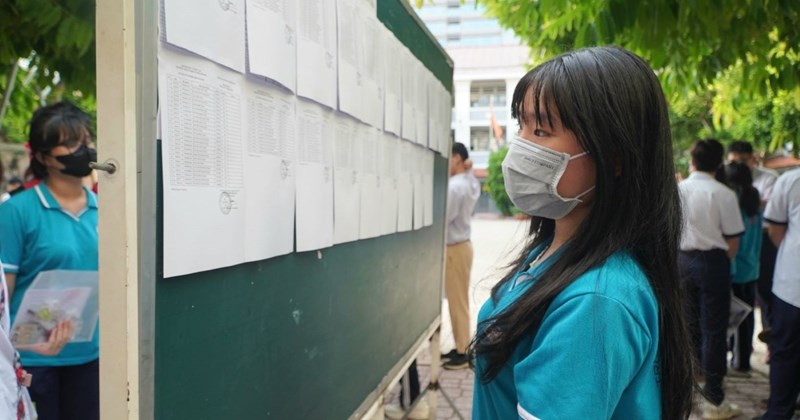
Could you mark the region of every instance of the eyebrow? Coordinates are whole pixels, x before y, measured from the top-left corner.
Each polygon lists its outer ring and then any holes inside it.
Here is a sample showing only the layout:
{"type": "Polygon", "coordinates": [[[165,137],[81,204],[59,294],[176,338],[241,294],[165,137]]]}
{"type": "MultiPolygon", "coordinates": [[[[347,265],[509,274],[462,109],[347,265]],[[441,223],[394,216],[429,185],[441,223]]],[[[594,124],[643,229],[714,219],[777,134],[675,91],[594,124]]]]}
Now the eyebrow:
{"type": "Polygon", "coordinates": [[[547,127],[552,128],[558,124],[558,118],[554,115],[550,116],[549,114],[545,113],[540,113],[537,120],[537,115],[533,111],[525,114],[524,122],[528,122],[535,123],[538,125],[547,127]]]}

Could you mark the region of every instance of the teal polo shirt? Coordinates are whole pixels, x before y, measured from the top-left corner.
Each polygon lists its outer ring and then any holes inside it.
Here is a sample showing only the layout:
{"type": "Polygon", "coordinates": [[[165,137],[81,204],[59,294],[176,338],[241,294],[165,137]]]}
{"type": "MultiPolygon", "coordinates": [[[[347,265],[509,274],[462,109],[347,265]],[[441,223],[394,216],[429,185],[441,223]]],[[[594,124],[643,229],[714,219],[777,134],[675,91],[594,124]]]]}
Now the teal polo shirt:
{"type": "MultiPolygon", "coordinates": [[[[0,258],[3,262],[5,272],[17,274],[10,309],[13,322],[25,292],[39,272],[51,270],[98,270],[98,227],[97,196],[84,187],[87,197],[87,207],[77,216],[62,209],[44,183],[39,184],[14,196],[0,206],[0,258]]],[[[23,366],[67,366],[83,364],[97,359],[99,355],[99,336],[96,328],[91,342],[68,343],[58,356],[43,356],[30,352],[20,352],[23,366]]]]}
{"type": "Polygon", "coordinates": [[[745,232],[740,238],[739,247],[731,268],[732,282],[737,284],[753,282],[759,278],[760,266],[760,256],[763,239],[763,217],[760,212],[755,216],[749,217],[742,211],[742,216],[745,228],[745,232]]]}
{"type": "MultiPolygon", "coordinates": [[[[486,366],[484,358],[477,356],[473,408],[473,418],[478,420],[489,419],[660,419],[661,403],[658,354],[659,334],[657,302],[644,272],[627,252],[618,252],[606,260],[603,264],[584,273],[558,295],[550,305],[537,334],[523,337],[498,375],[488,383],[481,382],[480,377],[486,366]]],[[[527,267],[543,248],[539,247],[532,252],[514,279],[504,286],[496,303],[490,298],[479,311],[478,324],[504,311],[524,294],[559,253],[533,268],[527,267]]]]}

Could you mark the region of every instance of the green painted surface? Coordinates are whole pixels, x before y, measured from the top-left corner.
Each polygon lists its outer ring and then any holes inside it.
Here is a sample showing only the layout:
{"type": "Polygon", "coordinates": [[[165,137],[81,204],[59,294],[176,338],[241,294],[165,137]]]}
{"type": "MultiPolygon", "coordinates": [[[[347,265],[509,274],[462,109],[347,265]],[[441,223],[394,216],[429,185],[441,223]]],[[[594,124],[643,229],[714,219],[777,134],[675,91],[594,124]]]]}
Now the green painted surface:
{"type": "MultiPolygon", "coordinates": [[[[340,245],[322,250],[321,260],[315,252],[301,253],[217,270],[168,279],[159,278],[156,286],[155,419],[347,419],[439,314],[443,257],[444,219],[448,162],[438,154],[435,160],[434,227],[340,245]]],[[[438,77],[452,87],[452,69],[431,39],[423,33],[398,0],[378,0],[378,14],[438,77]]],[[[164,255],[160,243],[158,255],[164,255]]]]}

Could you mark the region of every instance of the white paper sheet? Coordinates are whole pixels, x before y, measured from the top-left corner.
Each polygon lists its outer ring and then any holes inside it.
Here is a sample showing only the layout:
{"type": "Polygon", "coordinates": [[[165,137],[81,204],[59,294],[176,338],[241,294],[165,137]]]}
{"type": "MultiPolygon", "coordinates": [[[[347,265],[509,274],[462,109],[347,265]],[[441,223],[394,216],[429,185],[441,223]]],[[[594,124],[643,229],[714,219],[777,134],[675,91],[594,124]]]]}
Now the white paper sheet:
{"type": "Polygon", "coordinates": [[[407,48],[403,47],[397,52],[397,58],[402,61],[402,90],[401,94],[402,106],[401,134],[402,138],[412,142],[417,142],[416,123],[416,113],[414,108],[417,102],[416,97],[417,92],[416,83],[417,71],[416,58],[407,48]]]}
{"type": "Polygon", "coordinates": [[[361,176],[361,138],[356,133],[356,122],[343,114],[336,114],[335,119],[334,152],[334,174],[333,179],[334,183],[333,192],[334,205],[333,230],[333,243],[338,244],[358,240],[361,208],[361,185],[359,181],[361,176]]]}
{"type": "Polygon", "coordinates": [[[372,127],[363,124],[358,127],[361,138],[361,196],[359,238],[364,239],[380,236],[381,232],[380,202],[382,195],[380,174],[378,170],[379,152],[379,141],[382,141],[382,136],[378,130],[372,127]]]}
{"type": "Polygon", "coordinates": [[[332,112],[313,102],[299,100],[297,109],[298,159],[296,193],[296,236],[298,252],[314,250],[332,246],[334,227],[332,148],[333,140],[331,134],[332,112]]]}
{"type": "Polygon", "coordinates": [[[451,130],[452,116],[452,96],[443,85],[440,85],[440,89],[443,100],[441,107],[441,125],[440,129],[442,130],[441,139],[440,152],[444,157],[449,158],[452,146],[451,130]]]}
{"type": "Polygon", "coordinates": [[[397,135],[401,135],[403,103],[402,101],[403,67],[405,60],[399,58],[398,52],[404,48],[400,42],[389,29],[380,24],[384,47],[381,51],[377,52],[382,55],[384,63],[384,88],[385,96],[384,119],[384,130],[397,135]]]}
{"type": "Polygon", "coordinates": [[[422,146],[429,147],[428,138],[428,122],[429,118],[428,103],[428,86],[430,86],[430,81],[433,77],[429,70],[421,62],[417,60],[417,73],[415,101],[415,120],[417,137],[416,142],[422,146]]]}
{"type": "Polygon", "coordinates": [[[384,132],[383,139],[380,169],[381,173],[381,191],[382,195],[381,202],[381,234],[386,235],[396,233],[398,224],[399,187],[398,178],[398,156],[400,144],[400,139],[393,134],[384,132]]]}
{"type": "Polygon", "coordinates": [[[441,147],[440,134],[441,131],[440,126],[440,104],[443,100],[440,95],[438,79],[432,78],[427,81],[429,82],[427,88],[428,96],[429,111],[428,126],[428,131],[427,135],[429,148],[435,151],[439,152],[441,147]]]}
{"type": "Polygon", "coordinates": [[[245,222],[243,209],[244,165],[242,153],[242,128],[243,124],[241,88],[242,76],[223,69],[208,61],[187,55],[180,55],[163,49],[159,56],[159,95],[161,103],[164,187],[164,276],[169,277],[241,263],[244,254],[243,227],[245,222]]]}
{"type": "Polygon", "coordinates": [[[297,94],[314,100],[327,106],[335,109],[337,104],[337,78],[336,74],[337,58],[336,38],[337,40],[336,0],[298,0],[298,35],[297,58],[297,94]]]}
{"type": "Polygon", "coordinates": [[[363,69],[364,81],[362,93],[362,101],[364,121],[374,127],[382,130],[384,114],[384,58],[385,48],[381,30],[385,28],[377,19],[373,10],[363,9],[361,13],[363,36],[363,69]]]}
{"type": "Polygon", "coordinates": [[[244,0],[227,0],[207,1],[185,0],[164,0],[166,39],[170,44],[181,47],[240,72],[244,72],[245,64],[245,9],[244,0]]]}
{"type": "Polygon", "coordinates": [[[246,0],[247,38],[249,71],[254,74],[270,78],[295,91],[296,87],[297,17],[296,0],[246,0]]]}
{"type": "Polygon", "coordinates": [[[430,79],[429,96],[429,147],[444,156],[447,156],[447,151],[451,146],[450,142],[451,122],[451,103],[450,94],[437,78],[433,77],[430,79]]]}
{"type": "Polygon", "coordinates": [[[360,138],[355,132],[357,122],[342,114],[336,114],[334,118],[334,195],[334,243],[338,244],[358,240],[359,236],[360,214],[360,138]]]}
{"type": "Polygon", "coordinates": [[[338,0],[337,6],[338,10],[337,16],[338,46],[338,95],[339,110],[365,122],[365,114],[366,108],[363,103],[365,78],[364,71],[364,28],[361,17],[362,12],[360,8],[363,0],[338,0]]]}
{"type": "Polygon", "coordinates": [[[245,247],[244,261],[256,261],[290,253],[294,250],[295,191],[297,151],[296,142],[296,98],[285,90],[251,81],[246,84],[246,97],[247,121],[245,167],[245,182],[247,194],[243,232],[245,247]]]}
{"type": "Polygon", "coordinates": [[[403,232],[412,230],[413,226],[414,202],[413,204],[413,174],[412,172],[415,146],[410,142],[401,139],[399,145],[399,149],[397,165],[398,173],[397,179],[398,181],[398,232],[403,232]]]}
{"type": "Polygon", "coordinates": [[[424,156],[422,172],[423,176],[423,184],[424,190],[423,222],[424,226],[433,226],[433,220],[434,188],[433,189],[434,179],[434,156],[436,152],[429,150],[425,150],[423,156],[424,156]]]}
{"type": "Polygon", "coordinates": [[[413,228],[416,230],[424,227],[425,197],[427,190],[424,185],[424,180],[425,154],[428,150],[418,145],[413,148],[412,176],[413,180],[413,201],[414,205],[413,222],[413,228]]]}

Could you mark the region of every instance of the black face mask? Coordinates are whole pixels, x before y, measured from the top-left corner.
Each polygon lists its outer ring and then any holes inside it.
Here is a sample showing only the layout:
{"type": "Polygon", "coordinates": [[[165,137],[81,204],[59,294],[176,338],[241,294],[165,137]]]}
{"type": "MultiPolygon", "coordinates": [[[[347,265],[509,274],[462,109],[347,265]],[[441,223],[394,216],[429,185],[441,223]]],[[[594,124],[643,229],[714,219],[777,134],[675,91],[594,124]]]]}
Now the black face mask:
{"type": "Polygon", "coordinates": [[[89,162],[97,162],[97,157],[96,150],[88,148],[86,145],[83,145],[70,155],[57,156],[53,157],[59,162],[61,163],[66,167],[60,171],[67,175],[81,178],[91,174],[92,170],[89,166],[89,162]]]}

